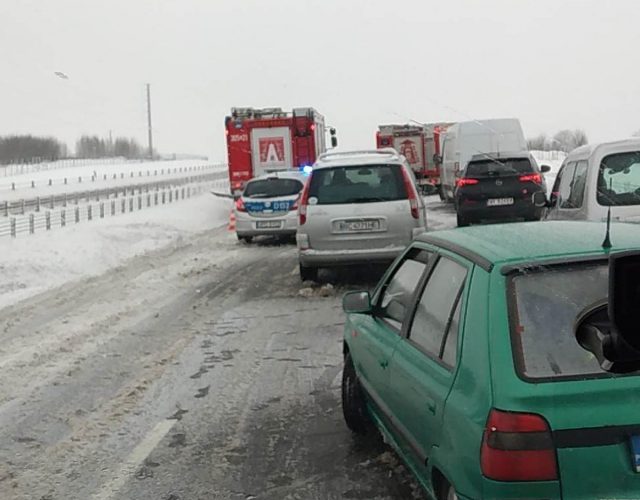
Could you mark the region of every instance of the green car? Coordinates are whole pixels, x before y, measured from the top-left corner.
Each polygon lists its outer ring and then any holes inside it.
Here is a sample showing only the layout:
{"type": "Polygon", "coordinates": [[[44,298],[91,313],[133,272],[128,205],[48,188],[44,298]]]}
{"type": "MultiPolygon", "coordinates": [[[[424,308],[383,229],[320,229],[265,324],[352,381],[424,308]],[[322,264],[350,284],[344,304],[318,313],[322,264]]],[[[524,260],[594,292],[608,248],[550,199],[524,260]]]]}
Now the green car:
{"type": "Polygon", "coordinates": [[[584,222],[543,222],[480,226],[420,235],[391,266],[373,293],[352,291],[345,296],[343,306],[348,316],[344,333],[343,412],[347,425],[354,433],[365,433],[375,426],[411,469],[432,499],[640,499],[640,225],[612,224],[608,246],[605,224],[584,222]]]}

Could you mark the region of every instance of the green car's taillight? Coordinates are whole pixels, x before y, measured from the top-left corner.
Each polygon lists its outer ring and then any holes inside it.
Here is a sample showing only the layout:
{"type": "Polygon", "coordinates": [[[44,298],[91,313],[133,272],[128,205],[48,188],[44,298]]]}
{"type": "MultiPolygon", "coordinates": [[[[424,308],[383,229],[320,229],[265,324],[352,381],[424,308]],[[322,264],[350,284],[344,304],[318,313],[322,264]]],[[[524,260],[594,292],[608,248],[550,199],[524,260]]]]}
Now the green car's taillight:
{"type": "Polygon", "coordinates": [[[558,479],[556,452],[549,426],[546,420],[540,415],[516,412],[510,412],[492,409],[489,414],[483,438],[481,453],[481,467],[484,477],[498,481],[549,481],[558,479]]]}

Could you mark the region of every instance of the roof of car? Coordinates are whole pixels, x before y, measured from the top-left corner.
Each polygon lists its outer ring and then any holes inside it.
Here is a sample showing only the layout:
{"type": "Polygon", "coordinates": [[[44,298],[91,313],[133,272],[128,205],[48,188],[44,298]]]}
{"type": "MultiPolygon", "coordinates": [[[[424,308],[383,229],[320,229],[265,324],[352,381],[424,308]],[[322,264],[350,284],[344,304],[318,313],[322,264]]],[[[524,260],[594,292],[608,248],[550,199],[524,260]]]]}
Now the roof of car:
{"type": "MultiPolygon", "coordinates": [[[[605,257],[608,252],[602,248],[607,224],[599,222],[545,221],[518,223],[484,225],[425,233],[417,238],[417,240],[442,246],[462,255],[466,255],[480,263],[488,270],[496,264],[511,264],[541,261],[575,257],[605,257]]],[[[610,237],[612,245],[611,251],[635,249],[640,250],[640,225],[628,223],[612,223],[610,237]]]]}
{"type": "Polygon", "coordinates": [[[363,165],[371,165],[385,163],[394,163],[401,164],[405,162],[404,157],[392,148],[383,148],[379,149],[350,151],[333,151],[320,155],[313,168],[323,168],[340,166],[363,165]]]}
{"type": "Polygon", "coordinates": [[[589,156],[597,149],[607,147],[626,147],[631,146],[640,148],[640,138],[630,138],[616,141],[599,143],[595,144],[588,144],[577,148],[573,150],[568,154],[571,156],[589,156]]]}
{"type": "Polygon", "coordinates": [[[295,179],[304,182],[305,174],[296,170],[288,170],[282,171],[272,172],[255,177],[247,182],[270,179],[295,179]]]}

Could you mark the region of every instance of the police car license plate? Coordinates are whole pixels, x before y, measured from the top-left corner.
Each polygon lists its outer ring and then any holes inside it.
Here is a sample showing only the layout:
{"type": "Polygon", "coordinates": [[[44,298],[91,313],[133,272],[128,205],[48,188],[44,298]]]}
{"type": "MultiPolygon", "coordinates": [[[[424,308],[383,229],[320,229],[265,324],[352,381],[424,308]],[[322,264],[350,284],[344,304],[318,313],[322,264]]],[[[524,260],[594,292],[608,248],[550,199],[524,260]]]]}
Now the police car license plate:
{"type": "Polygon", "coordinates": [[[257,221],[256,224],[256,228],[259,229],[277,229],[281,228],[283,222],[279,221],[257,221]]]}
{"type": "Polygon", "coordinates": [[[500,206],[513,205],[514,203],[514,199],[512,198],[497,198],[495,199],[488,199],[487,202],[487,206],[500,206]]]}

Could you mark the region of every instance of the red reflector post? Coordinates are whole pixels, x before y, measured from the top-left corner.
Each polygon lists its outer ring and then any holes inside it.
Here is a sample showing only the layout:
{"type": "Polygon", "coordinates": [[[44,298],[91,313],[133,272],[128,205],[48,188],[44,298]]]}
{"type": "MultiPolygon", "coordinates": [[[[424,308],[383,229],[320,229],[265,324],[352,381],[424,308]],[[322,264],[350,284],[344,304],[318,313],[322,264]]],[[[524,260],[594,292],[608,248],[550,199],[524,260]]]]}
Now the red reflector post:
{"type": "Polygon", "coordinates": [[[481,450],[481,467],[484,477],[498,481],[549,481],[558,480],[556,452],[549,426],[544,417],[536,414],[513,412],[508,412],[492,409],[488,417],[481,450]]]}

